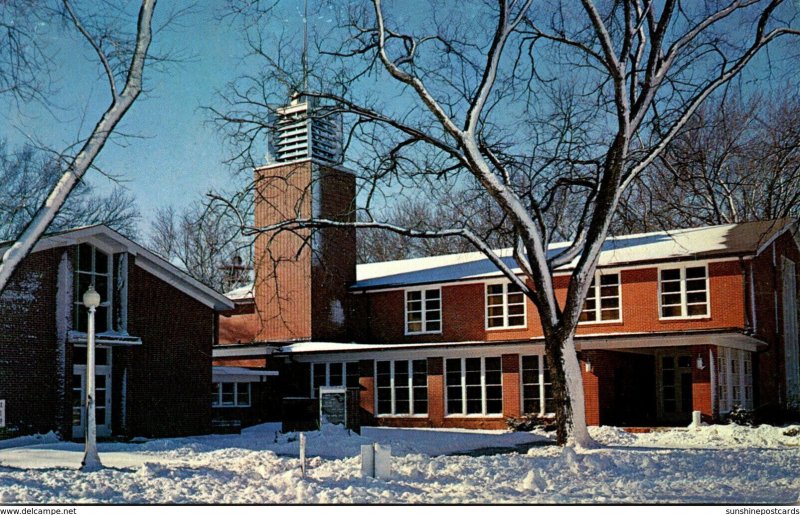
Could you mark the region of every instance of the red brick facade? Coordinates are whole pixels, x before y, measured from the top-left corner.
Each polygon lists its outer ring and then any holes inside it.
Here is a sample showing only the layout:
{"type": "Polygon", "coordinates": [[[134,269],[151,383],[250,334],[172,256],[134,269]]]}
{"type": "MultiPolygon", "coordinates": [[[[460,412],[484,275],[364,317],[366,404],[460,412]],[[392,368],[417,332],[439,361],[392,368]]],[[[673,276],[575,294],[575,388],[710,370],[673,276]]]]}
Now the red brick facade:
{"type": "MultiPolygon", "coordinates": [[[[216,338],[217,314],[213,309],[137,265],[134,255],[129,254],[126,297],[128,334],[141,339],[141,345],[116,345],[111,347],[110,432],[115,435],[157,437],[208,433],[210,429],[211,353],[216,338]]],[[[56,431],[66,438],[72,438],[73,371],[75,336],[68,332],[73,325],[73,269],[77,246],[64,246],[35,252],[23,261],[0,300],[0,399],[6,399],[6,435],[56,431]]],[[[112,307],[115,327],[121,312],[120,293],[116,291],[112,307]]],[[[115,268],[113,279],[117,281],[119,271],[115,268]]]]}

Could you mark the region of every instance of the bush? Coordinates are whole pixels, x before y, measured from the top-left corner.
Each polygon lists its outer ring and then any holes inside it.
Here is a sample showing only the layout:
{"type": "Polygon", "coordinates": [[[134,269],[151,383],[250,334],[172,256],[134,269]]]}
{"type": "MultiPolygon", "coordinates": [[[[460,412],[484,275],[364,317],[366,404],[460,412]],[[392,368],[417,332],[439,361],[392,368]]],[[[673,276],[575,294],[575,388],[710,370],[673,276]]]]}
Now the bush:
{"type": "Polygon", "coordinates": [[[785,436],[793,437],[798,436],[800,435],[800,428],[792,428],[787,430],[782,434],[785,436]]]}
{"type": "Polygon", "coordinates": [[[546,431],[552,431],[556,429],[556,426],[554,418],[543,417],[535,414],[524,414],[520,417],[511,417],[506,419],[507,428],[514,431],[528,432],[537,429],[542,429],[546,431]]]}
{"type": "Polygon", "coordinates": [[[726,423],[731,423],[742,426],[747,426],[752,427],[756,426],[756,418],[754,410],[747,410],[737,405],[733,407],[730,413],[727,414],[725,418],[726,423]]]}

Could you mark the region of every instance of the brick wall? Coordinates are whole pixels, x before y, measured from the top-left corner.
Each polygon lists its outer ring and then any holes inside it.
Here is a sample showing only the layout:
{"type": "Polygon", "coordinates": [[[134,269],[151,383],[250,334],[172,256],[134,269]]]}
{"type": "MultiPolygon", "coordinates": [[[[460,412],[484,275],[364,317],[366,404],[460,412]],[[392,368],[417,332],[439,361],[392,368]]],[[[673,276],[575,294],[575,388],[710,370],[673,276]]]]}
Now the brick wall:
{"type": "MultiPolygon", "coordinates": [[[[783,287],[781,258],[785,256],[796,263],[796,270],[800,273],[800,253],[792,235],[787,233],[781,236],[760,255],[753,259],[752,264],[753,281],[755,289],[756,311],[756,336],[769,344],[754,356],[754,371],[755,405],[780,404],[785,402],[786,390],[785,349],[783,339],[783,287]]],[[[800,280],[794,287],[798,287],[800,280]]]]}
{"type": "MultiPolygon", "coordinates": [[[[362,317],[360,333],[371,343],[477,341],[475,340],[496,341],[521,339],[543,336],[536,308],[527,300],[527,329],[489,330],[485,329],[485,285],[474,284],[454,284],[442,286],[442,334],[405,336],[404,304],[406,295],[403,290],[382,291],[356,295],[360,308],[369,314],[362,317]]],[[[746,324],[744,272],[738,260],[708,264],[709,282],[710,314],[707,318],[688,320],[659,320],[658,268],[623,270],[621,276],[622,323],[581,324],[576,334],[597,334],[623,332],[650,332],[724,328],[744,328],[746,324]]],[[[555,281],[559,302],[565,299],[568,277],[559,275],[555,281]]]]}
{"type": "Polygon", "coordinates": [[[121,380],[123,370],[127,369],[127,426],[129,434],[152,437],[171,436],[207,433],[210,429],[211,409],[211,352],[214,335],[214,311],[137,266],[132,258],[129,268],[129,333],[142,338],[142,346],[115,349],[113,374],[116,380],[121,380]]]}
{"type": "MultiPolygon", "coordinates": [[[[0,299],[0,399],[6,400],[6,424],[8,428],[16,427],[22,434],[62,429],[58,425],[63,423],[64,411],[59,408],[61,400],[59,389],[66,395],[70,394],[59,381],[60,370],[55,316],[58,267],[65,249],[53,249],[32,254],[17,268],[0,299]]],[[[71,379],[71,372],[65,376],[71,379]]]]}

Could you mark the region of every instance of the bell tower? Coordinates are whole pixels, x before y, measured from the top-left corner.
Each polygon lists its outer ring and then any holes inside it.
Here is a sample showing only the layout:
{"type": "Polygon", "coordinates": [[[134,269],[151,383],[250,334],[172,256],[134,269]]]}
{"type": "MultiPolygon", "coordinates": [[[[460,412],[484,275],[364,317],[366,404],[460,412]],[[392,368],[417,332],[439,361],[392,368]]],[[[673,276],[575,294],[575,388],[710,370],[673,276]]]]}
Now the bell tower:
{"type": "MultiPolygon", "coordinates": [[[[254,299],[261,328],[256,340],[271,342],[306,341],[346,341],[349,337],[347,323],[347,287],[355,281],[356,253],[355,228],[351,226],[272,231],[259,235],[254,243],[255,268],[254,299]]],[[[255,223],[257,227],[266,227],[290,220],[311,218],[345,222],[355,222],[355,176],[343,166],[341,115],[331,107],[321,106],[316,99],[304,100],[296,95],[289,105],[276,109],[273,118],[273,131],[270,138],[268,164],[255,170],[255,223]]]]}

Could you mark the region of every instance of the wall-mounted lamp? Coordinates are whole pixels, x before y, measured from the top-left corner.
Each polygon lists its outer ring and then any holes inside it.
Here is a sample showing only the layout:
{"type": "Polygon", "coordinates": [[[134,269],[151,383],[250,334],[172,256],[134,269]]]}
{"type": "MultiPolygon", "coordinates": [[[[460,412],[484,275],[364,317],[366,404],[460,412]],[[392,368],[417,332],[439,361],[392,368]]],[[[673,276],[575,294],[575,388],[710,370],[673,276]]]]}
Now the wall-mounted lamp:
{"type": "Polygon", "coordinates": [[[587,373],[591,373],[592,371],[592,366],[591,362],[587,359],[585,362],[585,370],[587,373]]]}
{"type": "Polygon", "coordinates": [[[696,361],[696,366],[698,370],[704,370],[705,368],[704,362],[703,358],[701,354],[698,354],[696,361]]]}

